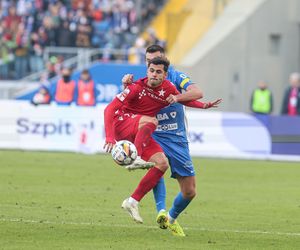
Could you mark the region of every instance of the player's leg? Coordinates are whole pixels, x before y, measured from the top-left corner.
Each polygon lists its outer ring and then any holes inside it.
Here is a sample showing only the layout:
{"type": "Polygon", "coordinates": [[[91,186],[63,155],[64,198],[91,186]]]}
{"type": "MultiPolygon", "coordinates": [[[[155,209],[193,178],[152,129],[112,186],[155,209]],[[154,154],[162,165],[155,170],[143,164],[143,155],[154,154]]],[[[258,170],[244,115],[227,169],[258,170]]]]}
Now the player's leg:
{"type": "Polygon", "coordinates": [[[156,118],[155,117],[143,116],[139,119],[138,130],[135,137],[134,143],[137,149],[139,157],[140,156],[142,156],[143,152],[143,151],[148,145],[150,141],[152,133],[154,132],[157,126],[158,122],[156,118]]]}
{"type": "Polygon", "coordinates": [[[191,201],[196,195],[196,191],[195,176],[178,176],[177,179],[180,186],[181,191],[178,193],[174,200],[172,207],[169,212],[168,217],[169,215],[169,222],[171,223],[175,221],[176,219],[189,204],[191,201]]]}
{"type": "Polygon", "coordinates": [[[155,199],[156,207],[158,213],[156,219],[156,221],[161,229],[167,229],[167,221],[166,202],[166,188],[164,180],[164,178],[162,177],[157,184],[153,189],[154,199],[155,199]]]}
{"type": "MultiPolygon", "coordinates": [[[[164,178],[161,178],[157,184],[153,189],[153,193],[156,207],[158,214],[156,218],[157,223],[159,224],[161,229],[165,229],[168,227],[165,225],[166,211],[166,187],[165,183],[164,178]]],[[[171,141],[165,142],[158,136],[154,135],[152,136],[154,140],[158,142],[158,143],[162,148],[168,159],[170,157],[169,156],[173,150],[172,148],[172,144],[176,144],[177,143],[171,141]]]]}
{"type": "MultiPolygon", "coordinates": [[[[139,134],[140,138],[143,133],[140,132],[141,126],[146,124],[152,121],[155,123],[155,119],[154,121],[152,117],[138,115],[126,114],[121,114],[120,116],[115,119],[115,134],[116,140],[123,140],[125,139],[135,143],[136,136],[139,134]]],[[[148,169],[154,166],[155,164],[151,162],[147,162],[141,159],[140,154],[139,155],[132,165],[125,167],[129,170],[140,169],[148,169]]],[[[149,138],[146,138],[147,142],[149,142],[149,138]]]]}
{"type": "MultiPolygon", "coordinates": [[[[167,229],[167,222],[166,201],[166,188],[164,180],[164,178],[161,178],[161,179],[158,183],[153,190],[154,197],[158,214],[157,213],[156,221],[161,229],[167,229]]],[[[167,142],[167,143],[160,140],[160,137],[158,137],[154,135],[154,139],[159,143],[168,159],[169,155],[172,151],[170,145],[174,143],[172,142],[167,142]]]]}
{"type": "Polygon", "coordinates": [[[177,179],[179,183],[181,191],[177,195],[174,200],[173,205],[168,214],[168,220],[169,224],[168,226],[171,230],[174,235],[179,236],[185,236],[184,232],[180,225],[179,224],[176,219],[185,209],[190,203],[195,196],[196,194],[195,176],[178,176],[177,179]]]}
{"type": "MultiPolygon", "coordinates": [[[[165,225],[166,211],[166,188],[164,178],[162,177],[157,184],[153,189],[154,199],[155,199],[156,207],[158,214],[156,219],[157,223],[163,225],[159,227],[162,229],[166,229],[168,227],[165,225]]],[[[164,146],[160,144],[160,145],[164,151],[164,153],[166,153],[163,147],[164,146]]]]}
{"type": "Polygon", "coordinates": [[[128,211],[131,216],[134,220],[135,221],[139,223],[143,223],[143,220],[139,214],[138,205],[141,200],[149,191],[155,187],[163,175],[167,168],[167,162],[168,161],[164,160],[163,153],[156,153],[156,155],[155,155],[149,159],[151,162],[155,162],[156,163],[155,167],[149,169],[145,176],[142,179],[135,190],[130,197],[125,200],[122,204],[122,208],[128,211]],[[161,170],[160,168],[165,169],[165,170],[161,170]]]}
{"type": "Polygon", "coordinates": [[[154,168],[150,169],[142,179],[136,190],[134,192],[131,197],[132,197],[138,201],[140,201],[145,195],[147,193],[156,186],[159,181],[168,167],[168,163],[166,158],[164,154],[162,152],[158,152],[153,155],[149,160],[149,161],[154,162],[156,164],[154,168]]]}
{"type": "Polygon", "coordinates": [[[181,236],[185,236],[185,235],[177,220],[176,220],[179,215],[189,204],[196,194],[195,175],[194,169],[189,152],[188,144],[183,142],[178,144],[178,141],[175,145],[171,145],[173,153],[168,154],[169,163],[171,167],[171,177],[176,178],[180,186],[181,193],[180,191],[175,198],[171,209],[168,214],[168,226],[171,230],[174,235],[181,236]]]}
{"type": "Polygon", "coordinates": [[[157,184],[153,189],[154,199],[155,199],[156,207],[158,214],[161,211],[166,211],[166,189],[165,184],[164,177],[162,177],[157,184]]]}
{"type": "Polygon", "coordinates": [[[137,149],[138,155],[137,159],[133,163],[125,168],[129,170],[144,169],[148,169],[156,165],[152,162],[145,162],[141,157],[143,154],[144,149],[149,145],[150,139],[152,138],[151,136],[154,131],[155,130],[158,123],[157,119],[154,117],[145,116],[141,116],[139,120],[135,138],[134,143],[137,149]]]}
{"type": "Polygon", "coordinates": [[[164,173],[168,167],[167,157],[163,154],[162,150],[158,144],[152,139],[150,143],[146,150],[144,151],[143,158],[152,162],[155,162],[155,167],[151,168],[142,179],[135,190],[130,197],[123,202],[122,207],[127,210],[136,222],[142,223],[142,219],[138,211],[138,205],[141,200],[149,191],[155,187],[164,173]]]}

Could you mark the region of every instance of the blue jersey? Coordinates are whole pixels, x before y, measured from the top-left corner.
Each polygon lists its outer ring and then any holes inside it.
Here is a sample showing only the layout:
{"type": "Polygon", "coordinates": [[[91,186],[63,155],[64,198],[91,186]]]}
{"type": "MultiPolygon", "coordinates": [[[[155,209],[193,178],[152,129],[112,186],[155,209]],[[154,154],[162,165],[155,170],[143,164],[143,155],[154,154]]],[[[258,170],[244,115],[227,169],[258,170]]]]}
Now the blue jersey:
{"type": "MultiPolygon", "coordinates": [[[[165,141],[182,142],[188,142],[187,135],[185,120],[185,116],[184,105],[176,103],[162,109],[157,115],[157,120],[158,118],[159,123],[156,130],[153,134],[153,138],[157,140],[157,141],[161,140],[165,141]]],[[[189,77],[182,73],[183,72],[176,71],[173,67],[169,67],[167,79],[172,82],[180,93],[184,90],[186,90],[188,86],[192,84],[189,77]]]]}

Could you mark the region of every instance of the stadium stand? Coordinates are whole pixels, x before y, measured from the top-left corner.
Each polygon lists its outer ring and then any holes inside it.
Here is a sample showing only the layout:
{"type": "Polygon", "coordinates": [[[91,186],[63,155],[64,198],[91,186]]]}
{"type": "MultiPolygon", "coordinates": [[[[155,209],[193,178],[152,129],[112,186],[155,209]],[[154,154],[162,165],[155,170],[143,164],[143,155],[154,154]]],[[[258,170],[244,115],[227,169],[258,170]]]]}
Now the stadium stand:
{"type": "MultiPolygon", "coordinates": [[[[18,80],[23,78],[30,73],[41,71],[47,64],[47,68],[55,67],[57,61],[63,58],[53,58],[48,65],[49,58],[44,55],[50,55],[45,53],[46,47],[68,47],[106,49],[109,51],[116,49],[122,49],[127,50],[134,45],[136,39],[139,34],[163,5],[165,1],[161,0],[139,1],[141,0],[103,0],[99,1],[83,0],[50,1],[32,0],[20,0],[14,1],[0,0],[0,61],[1,79],[13,79],[18,80]]],[[[111,53],[104,53],[100,56],[106,61],[115,59],[111,53]]],[[[64,54],[64,59],[68,59],[68,54],[64,54]]],[[[58,54],[51,54],[56,57],[58,54]]]]}

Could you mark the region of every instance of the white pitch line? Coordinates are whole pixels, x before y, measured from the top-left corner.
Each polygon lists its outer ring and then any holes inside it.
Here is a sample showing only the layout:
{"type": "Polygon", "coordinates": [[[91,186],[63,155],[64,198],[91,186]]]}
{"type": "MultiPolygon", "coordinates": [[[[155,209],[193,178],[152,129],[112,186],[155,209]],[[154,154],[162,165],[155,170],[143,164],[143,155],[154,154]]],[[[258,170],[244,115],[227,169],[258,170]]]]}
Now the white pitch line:
{"type": "MultiPolygon", "coordinates": [[[[32,220],[13,218],[0,218],[0,221],[5,222],[16,222],[23,223],[44,224],[65,225],[76,225],[81,226],[79,225],[89,226],[110,227],[131,228],[137,227],[144,228],[153,229],[157,229],[157,226],[151,226],[141,225],[135,224],[135,226],[131,225],[117,224],[104,224],[89,222],[76,222],[66,221],[58,222],[43,220],[38,221],[36,220],[32,220]]],[[[297,237],[300,236],[300,233],[286,232],[273,232],[269,231],[249,230],[242,230],[220,229],[213,229],[197,227],[184,227],[184,229],[198,231],[219,232],[250,234],[259,234],[276,235],[289,236],[293,236],[297,237]]]]}

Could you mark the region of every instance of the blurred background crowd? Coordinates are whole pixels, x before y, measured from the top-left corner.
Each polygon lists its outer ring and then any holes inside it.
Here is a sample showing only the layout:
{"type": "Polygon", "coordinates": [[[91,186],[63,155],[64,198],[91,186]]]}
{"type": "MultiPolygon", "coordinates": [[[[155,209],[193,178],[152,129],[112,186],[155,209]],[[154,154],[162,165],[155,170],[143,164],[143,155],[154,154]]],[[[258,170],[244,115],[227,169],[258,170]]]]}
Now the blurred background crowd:
{"type": "Polygon", "coordinates": [[[113,55],[108,52],[113,49],[121,49],[127,51],[122,55],[124,60],[128,60],[128,56],[135,47],[142,49],[139,53],[143,53],[144,47],[150,44],[159,42],[155,35],[155,31],[150,29],[147,31],[149,35],[147,41],[140,38],[137,39],[140,33],[144,30],[146,26],[164,4],[165,0],[150,0],[146,1],[132,0],[26,0],[16,0],[14,1],[0,0],[0,79],[20,79],[29,74],[40,71],[46,66],[49,74],[46,78],[51,78],[60,72],[62,63],[65,59],[65,56],[61,54],[50,57],[45,62],[44,51],[47,46],[62,47],[71,47],[107,49],[107,53],[103,53],[99,59],[105,61],[114,60],[113,55]]]}

